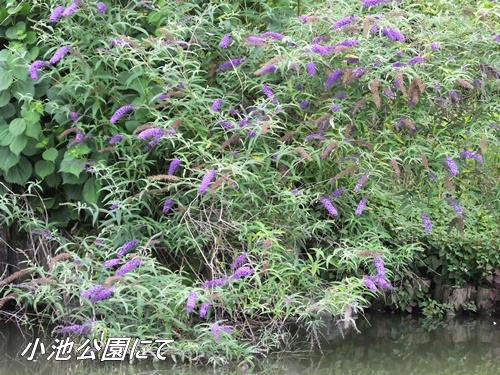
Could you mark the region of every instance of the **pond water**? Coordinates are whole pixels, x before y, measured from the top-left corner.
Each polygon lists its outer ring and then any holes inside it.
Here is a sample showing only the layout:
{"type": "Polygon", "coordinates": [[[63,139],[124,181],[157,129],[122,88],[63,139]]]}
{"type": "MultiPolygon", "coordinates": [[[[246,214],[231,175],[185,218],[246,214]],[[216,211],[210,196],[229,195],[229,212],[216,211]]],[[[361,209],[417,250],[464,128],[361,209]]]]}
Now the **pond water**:
{"type": "MultiPolygon", "coordinates": [[[[500,319],[489,317],[469,319],[456,319],[439,321],[422,319],[414,320],[398,316],[374,316],[367,316],[369,323],[362,319],[358,319],[357,325],[361,333],[351,331],[344,337],[321,343],[321,350],[310,351],[307,347],[290,353],[271,356],[259,362],[257,367],[245,372],[253,374],[282,374],[291,375],[306,374],[325,375],[329,374],[360,375],[500,375],[500,319]]],[[[124,362],[93,362],[89,360],[73,361],[62,361],[46,360],[46,356],[36,361],[29,361],[20,354],[29,342],[33,342],[33,338],[24,336],[15,325],[0,324],[0,375],[35,374],[84,374],[88,375],[137,374],[149,375],[212,374],[243,374],[242,369],[172,367],[171,363],[129,365],[124,362]]]]}

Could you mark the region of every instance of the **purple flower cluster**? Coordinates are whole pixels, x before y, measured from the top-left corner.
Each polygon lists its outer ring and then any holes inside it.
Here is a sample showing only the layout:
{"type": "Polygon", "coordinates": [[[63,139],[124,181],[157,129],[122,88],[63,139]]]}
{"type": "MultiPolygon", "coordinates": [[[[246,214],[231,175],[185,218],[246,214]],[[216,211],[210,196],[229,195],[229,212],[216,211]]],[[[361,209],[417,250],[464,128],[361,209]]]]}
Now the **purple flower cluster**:
{"type": "Polygon", "coordinates": [[[171,162],[168,170],[167,175],[171,176],[172,174],[173,176],[176,170],[179,166],[181,164],[181,160],[174,158],[171,162]]]}
{"type": "Polygon", "coordinates": [[[439,50],[440,48],[440,44],[436,42],[432,42],[430,45],[430,48],[434,50],[439,50]]]}
{"type": "Polygon", "coordinates": [[[424,229],[427,234],[430,234],[432,229],[432,226],[429,215],[423,212],[422,211],[421,217],[424,227],[424,229]]]}
{"type": "Polygon", "coordinates": [[[459,153],[462,158],[471,158],[482,164],[484,163],[484,159],[483,158],[479,153],[470,151],[463,151],[459,153]]]}
{"type": "Polygon", "coordinates": [[[392,290],[393,288],[387,280],[385,274],[385,268],[384,263],[382,259],[377,257],[373,259],[376,268],[377,274],[376,276],[364,276],[363,281],[364,285],[368,287],[373,293],[377,291],[376,283],[381,289],[392,290]]]}
{"type": "Polygon", "coordinates": [[[405,38],[403,34],[398,29],[392,28],[394,29],[389,29],[384,27],[382,30],[382,33],[388,38],[392,41],[398,41],[405,42],[405,38]]]}
{"type": "Polygon", "coordinates": [[[381,4],[386,4],[391,0],[362,0],[362,5],[365,7],[370,7],[375,6],[381,4]]]}
{"type": "Polygon", "coordinates": [[[446,164],[449,170],[449,173],[451,177],[453,177],[459,174],[459,171],[457,166],[452,158],[448,157],[446,157],[446,164]]]}
{"type": "Polygon", "coordinates": [[[233,333],[231,327],[230,327],[226,325],[220,326],[219,325],[218,323],[215,323],[211,325],[211,332],[213,336],[216,341],[220,341],[220,335],[221,331],[223,331],[229,334],[233,333]]]}
{"type": "Polygon", "coordinates": [[[330,198],[333,199],[339,197],[344,194],[345,189],[341,187],[340,187],[336,189],[330,194],[330,198]]]}
{"type": "Polygon", "coordinates": [[[127,273],[138,267],[141,263],[143,259],[136,257],[134,257],[129,261],[122,266],[115,272],[115,276],[123,276],[127,273]]]}
{"type": "Polygon", "coordinates": [[[284,35],[279,33],[273,32],[265,32],[260,35],[263,38],[269,38],[277,40],[282,40],[284,37],[284,35]]]}
{"type": "Polygon", "coordinates": [[[459,99],[457,92],[454,90],[450,90],[449,93],[450,96],[453,101],[458,101],[459,99]]]}
{"type": "Polygon", "coordinates": [[[38,79],[38,70],[39,70],[48,65],[48,63],[44,61],[40,60],[35,60],[30,66],[29,70],[29,74],[30,76],[33,81],[37,81],[38,79]]]}
{"type": "Polygon", "coordinates": [[[337,44],[335,47],[342,46],[347,47],[351,47],[355,46],[359,44],[359,40],[353,39],[347,39],[337,44]]]}
{"type": "Polygon", "coordinates": [[[105,288],[101,285],[96,285],[82,292],[80,296],[82,297],[80,298],[89,298],[93,295],[99,292],[105,288]]]}
{"type": "Polygon", "coordinates": [[[130,104],[121,107],[113,114],[110,120],[111,125],[112,124],[115,124],[122,116],[131,111],[134,110],[134,106],[130,104]]]}
{"type": "Polygon", "coordinates": [[[63,6],[57,6],[53,11],[49,19],[50,22],[56,22],[62,15],[65,10],[65,7],[63,6]]]}
{"type": "Polygon", "coordinates": [[[215,72],[218,72],[229,69],[233,67],[239,66],[242,63],[244,59],[242,58],[235,58],[225,62],[216,69],[215,72]]]}
{"type": "Polygon", "coordinates": [[[97,13],[100,14],[105,14],[107,10],[107,9],[106,5],[102,2],[98,2],[96,5],[97,13]]]}
{"type": "Polygon", "coordinates": [[[54,333],[61,334],[70,333],[74,333],[80,335],[86,335],[90,333],[91,331],[91,326],[87,325],[70,325],[72,326],[68,326],[60,328],[54,330],[54,333]]]}
{"type": "Polygon", "coordinates": [[[299,108],[303,110],[303,109],[307,108],[308,104],[307,101],[301,101],[299,104],[299,108]]]}
{"type": "Polygon", "coordinates": [[[166,214],[169,212],[173,203],[173,200],[171,199],[167,199],[164,204],[162,210],[163,213],[166,214]]]}
{"type": "Polygon", "coordinates": [[[219,45],[220,48],[224,49],[228,47],[230,43],[231,39],[231,34],[225,34],[221,39],[221,41],[219,45]]]}
{"type": "Polygon", "coordinates": [[[212,179],[216,176],[217,172],[215,169],[213,169],[206,172],[203,177],[198,191],[200,195],[201,194],[205,194],[212,179]]]}
{"type": "Polygon", "coordinates": [[[353,16],[350,16],[342,18],[341,19],[335,22],[332,26],[332,27],[334,30],[338,30],[344,26],[348,25],[355,21],[356,19],[357,18],[353,16]]]}
{"type": "Polygon", "coordinates": [[[231,277],[232,280],[234,280],[245,277],[249,275],[253,272],[253,269],[247,266],[243,266],[243,267],[238,268],[231,277]]]}
{"type": "Polygon", "coordinates": [[[331,108],[331,109],[333,112],[337,112],[339,109],[340,108],[336,105],[332,105],[331,108]]]}
{"type": "Polygon", "coordinates": [[[147,145],[151,148],[157,145],[159,141],[165,133],[165,130],[160,128],[151,128],[145,130],[140,133],[139,132],[138,139],[140,140],[144,140],[150,138],[151,138],[150,142],[147,145]]]}
{"type": "Polygon", "coordinates": [[[128,241],[121,246],[118,250],[116,255],[117,255],[118,259],[122,257],[134,248],[138,246],[139,242],[140,241],[133,239],[135,240],[128,241]]]}
{"type": "Polygon", "coordinates": [[[209,280],[204,282],[201,287],[204,288],[212,288],[216,286],[222,286],[228,283],[229,281],[230,280],[226,277],[221,277],[223,278],[212,279],[214,280],[209,280]]]}
{"type": "Polygon", "coordinates": [[[260,45],[264,44],[264,42],[263,38],[255,36],[248,36],[247,38],[247,42],[253,44],[260,45]]]}
{"type": "Polygon", "coordinates": [[[314,63],[315,62],[309,62],[307,65],[307,72],[310,77],[313,77],[316,73],[316,67],[314,63]]]}
{"type": "Polygon", "coordinates": [[[221,99],[216,99],[213,103],[211,108],[214,112],[218,112],[223,103],[223,100],[221,99]]]}
{"type": "Polygon", "coordinates": [[[69,46],[63,46],[56,51],[53,56],[49,61],[50,64],[53,65],[59,62],[62,57],[68,53],[71,47],[69,46]]]}
{"type": "Polygon", "coordinates": [[[79,6],[80,0],[75,0],[62,12],[62,16],[64,17],[68,17],[72,15],[78,8],[79,6]]]}
{"type": "Polygon", "coordinates": [[[317,140],[321,140],[325,139],[325,136],[322,134],[318,133],[314,133],[305,137],[304,141],[317,140]]]}
{"type": "Polygon", "coordinates": [[[324,87],[325,89],[329,89],[333,83],[334,83],[343,75],[343,71],[341,69],[337,69],[330,74],[325,82],[324,87]]]}
{"type": "Polygon", "coordinates": [[[327,55],[331,53],[332,49],[332,47],[330,46],[325,46],[318,44],[312,44],[312,46],[311,47],[306,49],[306,52],[310,52],[317,53],[323,55],[327,55]]]}
{"type": "Polygon", "coordinates": [[[219,121],[218,124],[227,129],[233,129],[234,127],[235,126],[228,121],[219,121]]]}
{"type": "Polygon", "coordinates": [[[123,140],[123,136],[121,135],[116,135],[114,136],[110,139],[109,144],[114,145],[116,143],[121,142],[119,141],[123,140]]]}
{"type": "Polygon", "coordinates": [[[76,123],[78,119],[79,116],[78,113],[72,111],[72,112],[69,113],[70,118],[72,119],[73,123],[76,123]]]}
{"type": "Polygon", "coordinates": [[[366,207],[367,203],[367,198],[362,198],[358,204],[357,208],[355,212],[355,215],[360,216],[366,207]]]}
{"type": "Polygon", "coordinates": [[[419,56],[416,56],[412,58],[408,61],[408,65],[414,65],[420,63],[422,63],[425,59],[423,57],[419,56]]]}
{"type": "Polygon", "coordinates": [[[235,269],[245,263],[247,259],[247,257],[246,253],[243,253],[234,259],[234,260],[231,265],[231,269],[235,269]]]}
{"type": "Polygon", "coordinates": [[[338,212],[337,211],[330,201],[325,197],[320,197],[319,200],[320,202],[331,215],[335,217],[338,216],[338,212]]]}
{"type": "Polygon", "coordinates": [[[351,75],[356,78],[358,78],[362,76],[365,72],[365,69],[362,67],[357,67],[351,71],[351,75]]]}
{"type": "Polygon", "coordinates": [[[257,75],[262,75],[272,73],[276,71],[277,67],[273,64],[272,64],[265,67],[264,68],[259,70],[257,75]]]}
{"type": "Polygon", "coordinates": [[[114,293],[114,289],[110,287],[109,288],[105,288],[103,287],[102,289],[95,293],[90,296],[90,302],[94,303],[111,297],[114,293]]]}
{"type": "Polygon", "coordinates": [[[114,267],[121,263],[121,259],[117,258],[109,260],[104,263],[104,267],[105,269],[114,267]]]}
{"type": "Polygon", "coordinates": [[[354,191],[355,192],[359,192],[364,185],[365,185],[368,180],[368,177],[370,172],[371,171],[367,170],[364,173],[364,174],[358,176],[358,180],[355,186],[354,191]]]}
{"type": "Polygon", "coordinates": [[[197,298],[197,293],[193,291],[189,293],[186,304],[186,309],[188,313],[192,313],[194,310],[196,304],[197,298]]]}
{"type": "Polygon", "coordinates": [[[272,90],[268,87],[267,83],[265,83],[262,88],[262,91],[267,98],[271,99],[272,103],[277,104],[277,101],[272,90]]]}
{"type": "Polygon", "coordinates": [[[461,218],[463,215],[463,210],[459,204],[452,198],[446,197],[445,199],[446,201],[461,218]]]}
{"type": "Polygon", "coordinates": [[[200,318],[204,318],[206,315],[210,306],[211,305],[207,302],[205,302],[201,305],[199,313],[200,318]]]}

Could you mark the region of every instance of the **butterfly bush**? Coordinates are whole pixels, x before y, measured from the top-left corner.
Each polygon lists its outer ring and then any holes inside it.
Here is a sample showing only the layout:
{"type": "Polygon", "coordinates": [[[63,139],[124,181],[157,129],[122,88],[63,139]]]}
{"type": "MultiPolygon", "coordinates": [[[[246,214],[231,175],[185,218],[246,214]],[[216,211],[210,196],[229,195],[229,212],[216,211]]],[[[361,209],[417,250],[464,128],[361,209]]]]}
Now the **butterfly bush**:
{"type": "Polygon", "coordinates": [[[141,258],[135,257],[129,261],[122,266],[115,272],[115,276],[123,276],[129,272],[136,268],[141,264],[142,260],[141,258]]]}
{"type": "Polygon", "coordinates": [[[193,291],[189,293],[186,304],[186,310],[188,313],[192,313],[193,312],[196,305],[197,297],[197,293],[193,291]]]}
{"type": "Polygon", "coordinates": [[[61,47],[57,50],[56,51],[51,59],[49,60],[49,64],[53,65],[59,62],[63,56],[64,57],[70,50],[72,48],[69,46],[65,46],[61,47]]]}
{"type": "Polygon", "coordinates": [[[237,66],[241,65],[244,59],[242,58],[236,57],[238,58],[234,58],[225,62],[216,69],[215,72],[218,72],[229,69],[233,67],[237,67],[237,66]]]}
{"type": "Polygon", "coordinates": [[[134,106],[130,104],[121,107],[117,110],[109,120],[111,124],[115,124],[119,119],[127,113],[130,112],[134,110],[134,106]]]}
{"type": "Polygon", "coordinates": [[[39,77],[38,75],[38,71],[44,67],[48,65],[48,63],[44,61],[40,60],[36,60],[30,65],[29,72],[30,77],[33,81],[37,81],[39,77]]]}
{"type": "Polygon", "coordinates": [[[139,242],[138,240],[134,239],[135,240],[128,241],[121,246],[117,252],[117,257],[120,258],[122,257],[133,249],[138,246],[139,242]]]}
{"type": "Polygon", "coordinates": [[[106,287],[108,288],[104,288],[90,296],[90,302],[94,303],[100,301],[107,299],[114,295],[114,288],[110,287],[106,287]]]}
{"type": "Polygon", "coordinates": [[[60,19],[62,16],[62,15],[66,8],[63,6],[57,6],[53,11],[49,19],[49,21],[53,23],[60,19]]]}
{"type": "Polygon", "coordinates": [[[338,216],[338,212],[337,211],[331,202],[325,197],[321,197],[319,200],[325,208],[330,214],[331,215],[335,217],[338,216]]]}
{"type": "Polygon", "coordinates": [[[424,227],[424,229],[427,234],[430,234],[432,229],[432,226],[429,215],[425,213],[423,213],[422,212],[421,217],[424,227]]]}
{"type": "Polygon", "coordinates": [[[215,176],[216,176],[217,172],[215,169],[214,169],[206,172],[203,177],[198,191],[199,194],[205,194],[208,188],[208,187],[215,176]]]}

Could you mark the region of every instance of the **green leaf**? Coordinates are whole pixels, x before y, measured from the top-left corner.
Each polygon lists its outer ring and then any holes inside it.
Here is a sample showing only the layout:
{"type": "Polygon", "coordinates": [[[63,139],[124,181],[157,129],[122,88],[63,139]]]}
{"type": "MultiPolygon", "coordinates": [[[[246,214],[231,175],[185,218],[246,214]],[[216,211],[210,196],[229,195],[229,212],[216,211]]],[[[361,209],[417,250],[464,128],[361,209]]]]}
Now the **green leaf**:
{"type": "Polygon", "coordinates": [[[53,162],[44,160],[39,160],[35,165],[35,170],[36,174],[40,176],[42,179],[49,175],[53,173],[55,169],[55,165],[53,162]]]}
{"type": "Polygon", "coordinates": [[[9,126],[5,125],[0,127],[0,146],[8,146],[12,141],[13,137],[9,130],[9,126]]]}
{"type": "Polygon", "coordinates": [[[15,69],[19,73],[14,73],[14,75],[18,80],[12,85],[11,90],[12,94],[15,98],[20,99],[25,96],[29,96],[33,98],[35,94],[35,87],[34,83],[31,79],[27,79],[28,75],[27,70],[15,69]]]}
{"type": "Polygon", "coordinates": [[[9,125],[9,129],[10,133],[14,136],[18,136],[22,134],[23,134],[26,129],[26,122],[25,120],[20,118],[15,118],[9,125]]]}
{"type": "Polygon", "coordinates": [[[7,119],[13,117],[16,113],[16,108],[13,103],[8,103],[7,105],[2,108],[1,109],[1,116],[5,119],[7,119]]]}
{"type": "Polygon", "coordinates": [[[39,137],[42,131],[42,130],[41,126],[39,122],[34,122],[27,125],[27,130],[26,128],[25,135],[27,136],[38,140],[39,137]]]}
{"type": "Polygon", "coordinates": [[[8,147],[0,147],[0,169],[1,169],[6,172],[12,167],[18,163],[20,159],[20,156],[15,154],[10,151],[8,147]]]}
{"type": "Polygon", "coordinates": [[[47,161],[55,162],[55,161],[57,157],[58,153],[57,149],[53,148],[51,148],[46,150],[45,150],[42,155],[42,158],[47,161]]]}
{"type": "Polygon", "coordinates": [[[99,197],[99,193],[101,188],[101,184],[98,179],[93,178],[89,178],[85,183],[83,189],[83,199],[88,203],[97,203],[99,197]]]}
{"type": "Polygon", "coordinates": [[[85,160],[74,159],[76,158],[67,157],[67,151],[66,154],[60,165],[59,172],[64,172],[73,175],[78,178],[83,170],[82,166],[78,165],[79,164],[83,164],[85,160]]]}
{"type": "Polygon", "coordinates": [[[13,81],[13,75],[11,70],[3,64],[4,65],[0,65],[0,90],[4,90],[8,89],[11,85],[13,81]]]}
{"type": "Polygon", "coordinates": [[[0,107],[2,107],[8,104],[11,98],[10,92],[7,90],[5,90],[0,92],[0,107]]]}
{"type": "Polygon", "coordinates": [[[13,137],[12,141],[9,145],[10,150],[17,155],[18,155],[23,151],[26,146],[28,142],[28,138],[23,134],[16,136],[13,137]]]}
{"type": "Polygon", "coordinates": [[[17,165],[10,168],[8,172],[4,173],[4,177],[6,181],[12,183],[16,183],[22,185],[26,183],[31,175],[32,171],[32,166],[30,162],[26,158],[22,157],[17,165]]]}

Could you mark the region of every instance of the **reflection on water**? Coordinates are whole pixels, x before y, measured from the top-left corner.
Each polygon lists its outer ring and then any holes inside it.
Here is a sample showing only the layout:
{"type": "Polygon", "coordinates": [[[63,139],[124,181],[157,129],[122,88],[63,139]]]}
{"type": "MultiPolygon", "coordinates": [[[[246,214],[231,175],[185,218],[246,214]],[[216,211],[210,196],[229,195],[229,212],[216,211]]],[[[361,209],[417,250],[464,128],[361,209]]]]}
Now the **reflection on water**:
{"type": "MultiPolygon", "coordinates": [[[[362,333],[351,332],[344,338],[322,343],[322,352],[303,350],[278,356],[271,356],[247,373],[284,374],[289,375],[308,374],[327,375],[331,374],[366,375],[500,375],[500,319],[498,325],[493,317],[467,320],[446,320],[441,322],[420,320],[409,320],[403,317],[371,316],[368,323],[358,319],[358,327],[362,333]]],[[[15,325],[0,325],[0,375],[35,374],[84,374],[88,375],[137,374],[151,375],[182,374],[242,374],[241,369],[233,369],[191,368],[187,367],[173,368],[171,363],[129,365],[124,362],[95,363],[88,360],[67,362],[42,359],[36,362],[27,360],[19,355],[33,337],[24,337],[15,325]]]]}

